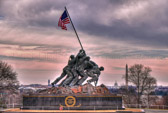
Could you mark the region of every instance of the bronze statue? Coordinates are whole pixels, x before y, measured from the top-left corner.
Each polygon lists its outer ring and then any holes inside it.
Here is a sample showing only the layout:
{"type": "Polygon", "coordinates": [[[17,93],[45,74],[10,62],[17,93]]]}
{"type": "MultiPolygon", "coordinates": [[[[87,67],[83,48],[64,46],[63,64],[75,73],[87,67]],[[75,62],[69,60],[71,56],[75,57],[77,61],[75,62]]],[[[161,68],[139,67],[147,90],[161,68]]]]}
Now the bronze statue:
{"type": "Polygon", "coordinates": [[[89,58],[87,57],[85,51],[81,49],[77,55],[76,58],[76,63],[72,69],[73,70],[71,70],[74,75],[74,79],[71,81],[70,86],[72,86],[77,85],[77,84],[79,80],[79,75],[82,76],[84,76],[84,74],[82,71],[81,74],[78,70],[79,66],[82,65],[85,60],[89,58]]]}
{"type": "Polygon", "coordinates": [[[82,85],[83,82],[89,77],[91,77],[91,79],[86,82],[90,83],[94,82],[96,87],[98,80],[98,79],[101,73],[102,72],[99,72],[104,70],[104,67],[100,67],[99,69],[99,67],[95,62],[91,61],[90,62],[90,57],[86,55],[85,51],[82,48],[77,55],[76,56],[76,57],[73,55],[70,56],[68,63],[68,65],[63,68],[63,71],[60,77],[57,78],[52,84],[53,88],[55,83],[56,85],[60,80],[66,76],[66,78],[58,85],[61,86],[69,86],[82,85]]]}
{"type": "Polygon", "coordinates": [[[77,72],[78,72],[80,77],[82,78],[80,80],[79,78],[79,82],[78,80],[77,85],[82,85],[82,84],[88,77],[88,76],[85,72],[86,69],[90,64],[89,65],[90,61],[89,63],[90,57],[85,56],[84,58],[83,56],[83,60],[82,58],[80,63],[79,61],[79,65],[77,67],[77,72]]]}
{"type": "Polygon", "coordinates": [[[96,87],[97,85],[97,84],[99,77],[101,73],[101,71],[104,71],[104,67],[101,66],[100,68],[97,66],[95,66],[91,69],[87,70],[87,73],[88,77],[91,77],[91,79],[86,81],[89,83],[94,82],[96,87]]]}
{"type": "Polygon", "coordinates": [[[68,65],[63,68],[63,71],[60,77],[57,78],[52,84],[53,87],[55,83],[56,84],[63,78],[67,75],[67,78],[58,86],[63,86],[67,84],[69,81],[73,79],[73,75],[71,71],[71,70],[75,64],[75,60],[76,60],[74,55],[71,55],[68,62],[68,65]]]}

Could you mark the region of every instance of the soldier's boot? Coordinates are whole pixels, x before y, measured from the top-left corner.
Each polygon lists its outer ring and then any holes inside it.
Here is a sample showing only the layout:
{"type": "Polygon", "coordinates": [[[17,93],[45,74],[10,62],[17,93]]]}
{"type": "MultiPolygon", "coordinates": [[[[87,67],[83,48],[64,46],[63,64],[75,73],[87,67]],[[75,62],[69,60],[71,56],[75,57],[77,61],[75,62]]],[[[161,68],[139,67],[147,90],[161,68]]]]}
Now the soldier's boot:
{"type": "Polygon", "coordinates": [[[55,87],[53,82],[52,84],[51,82],[52,87],[55,87]]]}
{"type": "Polygon", "coordinates": [[[92,79],[86,81],[89,83],[91,83],[97,81],[99,79],[95,76],[92,76],[92,79]]]}

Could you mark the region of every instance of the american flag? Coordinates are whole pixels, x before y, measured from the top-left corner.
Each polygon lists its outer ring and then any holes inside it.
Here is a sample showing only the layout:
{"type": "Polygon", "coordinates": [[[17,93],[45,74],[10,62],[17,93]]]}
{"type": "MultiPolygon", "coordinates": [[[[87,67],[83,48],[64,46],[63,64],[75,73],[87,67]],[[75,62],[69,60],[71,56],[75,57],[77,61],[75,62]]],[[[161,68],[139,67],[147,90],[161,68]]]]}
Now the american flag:
{"type": "Polygon", "coordinates": [[[65,30],[67,30],[67,28],[65,24],[71,23],[70,22],[70,20],[67,14],[66,9],[61,16],[58,23],[58,26],[65,30]]]}

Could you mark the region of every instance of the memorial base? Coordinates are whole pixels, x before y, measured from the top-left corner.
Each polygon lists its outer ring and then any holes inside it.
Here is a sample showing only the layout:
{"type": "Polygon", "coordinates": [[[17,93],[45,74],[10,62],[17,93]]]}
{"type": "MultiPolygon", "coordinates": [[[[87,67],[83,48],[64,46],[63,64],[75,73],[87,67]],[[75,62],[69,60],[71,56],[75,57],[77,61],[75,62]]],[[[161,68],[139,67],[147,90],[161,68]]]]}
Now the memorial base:
{"type": "Polygon", "coordinates": [[[143,111],[139,110],[133,110],[135,111],[129,110],[125,110],[122,106],[122,97],[120,96],[115,96],[111,94],[106,86],[104,85],[97,86],[95,87],[90,84],[86,84],[82,86],[72,87],[55,87],[46,89],[39,92],[40,93],[25,95],[23,97],[23,106],[18,110],[5,111],[5,113],[32,113],[38,113],[36,112],[45,113],[55,113],[53,112],[60,113],[64,112],[67,113],[82,113],[80,112],[87,113],[95,113],[93,112],[100,113],[144,113],[143,111]]]}
{"type": "Polygon", "coordinates": [[[41,110],[57,110],[61,109],[66,110],[112,110],[125,109],[123,108],[122,107],[122,97],[118,96],[92,96],[82,95],[84,96],[78,95],[67,95],[63,96],[43,95],[31,95],[27,96],[23,96],[23,107],[20,109],[24,109],[41,110]]]}

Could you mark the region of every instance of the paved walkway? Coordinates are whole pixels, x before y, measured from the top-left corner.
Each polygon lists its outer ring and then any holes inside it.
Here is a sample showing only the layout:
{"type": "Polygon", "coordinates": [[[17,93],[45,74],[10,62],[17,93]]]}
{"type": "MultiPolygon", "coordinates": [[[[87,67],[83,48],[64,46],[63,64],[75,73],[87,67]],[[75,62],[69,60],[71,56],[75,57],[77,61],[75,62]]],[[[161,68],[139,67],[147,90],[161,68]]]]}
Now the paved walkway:
{"type": "Polygon", "coordinates": [[[6,110],[5,113],[124,113],[122,112],[127,113],[142,113],[142,110],[138,109],[133,109],[119,110],[20,110],[19,108],[15,108],[15,109],[6,110]]]}
{"type": "Polygon", "coordinates": [[[155,110],[149,109],[145,109],[145,113],[168,113],[168,110],[155,110]]]}
{"type": "MultiPolygon", "coordinates": [[[[144,111],[145,111],[145,113],[168,113],[168,110],[153,110],[153,109],[145,109],[144,111]]],[[[12,110],[10,109],[10,110],[5,110],[5,111],[15,111],[16,112],[18,111],[19,113],[20,109],[13,109],[12,110]]],[[[135,109],[131,109],[131,110],[130,109],[127,109],[127,110],[134,111],[135,112],[140,111],[135,109]]],[[[113,111],[113,110],[106,110],[104,111],[106,113],[110,111],[112,112],[115,112],[115,110],[113,111]]],[[[62,113],[67,113],[67,111],[66,110],[61,111],[62,113]]],[[[3,111],[4,111],[4,110],[0,109],[0,113],[3,111]]],[[[38,113],[38,112],[41,112],[41,110],[38,111],[38,110],[35,110],[38,113]]],[[[97,113],[101,111],[96,111],[94,113],[97,113]]],[[[24,112],[29,111],[29,110],[24,110],[24,112]]],[[[55,112],[58,112],[58,110],[55,110],[55,112]]],[[[49,112],[50,111],[51,112],[52,110],[51,111],[50,110],[47,110],[49,112]]],[[[76,112],[77,113],[77,111],[74,110],[75,112],[74,113],[76,112]]],[[[89,110],[87,111],[89,113],[89,110]]],[[[80,111],[81,113],[83,113],[80,111]]],[[[92,112],[93,113],[93,111],[92,112]]],[[[32,111],[33,111],[33,110],[32,111]]],[[[60,111],[59,111],[60,112],[60,111]]],[[[86,112],[86,111],[85,111],[86,112]]]]}

